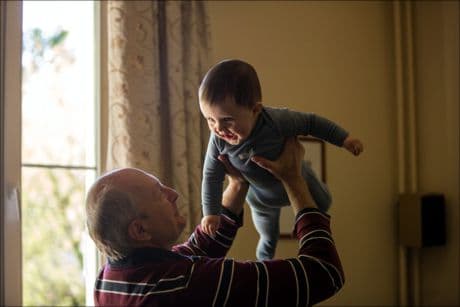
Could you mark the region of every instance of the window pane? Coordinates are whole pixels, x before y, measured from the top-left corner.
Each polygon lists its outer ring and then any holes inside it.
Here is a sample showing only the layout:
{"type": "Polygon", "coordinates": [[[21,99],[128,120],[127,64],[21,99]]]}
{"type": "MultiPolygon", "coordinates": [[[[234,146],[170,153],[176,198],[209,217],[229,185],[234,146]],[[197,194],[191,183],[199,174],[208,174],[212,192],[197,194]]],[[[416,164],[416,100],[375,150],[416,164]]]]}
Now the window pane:
{"type": "Polygon", "coordinates": [[[91,143],[94,149],[94,128],[92,124],[94,119],[94,3],[90,1],[25,1],[23,20],[23,117],[23,163],[87,165],[94,166],[94,155],[87,151],[85,145],[91,143]]]}
{"type": "Polygon", "coordinates": [[[22,201],[23,208],[22,213],[23,259],[23,301],[25,305],[45,305],[49,306],[76,305],[85,305],[85,295],[83,271],[83,254],[84,216],[85,182],[89,174],[93,179],[95,174],[91,171],[33,168],[23,168],[22,175],[22,184],[23,188],[22,201]]]}
{"type": "Polygon", "coordinates": [[[23,304],[28,305],[64,306],[69,305],[92,305],[90,291],[94,282],[96,267],[95,248],[88,238],[84,223],[84,199],[87,185],[94,181],[96,161],[95,98],[95,1],[23,1],[22,145],[22,209],[23,304]],[[60,168],[30,167],[30,164],[64,166],[60,168]],[[71,169],[72,165],[90,167],[90,171],[71,169]]]}

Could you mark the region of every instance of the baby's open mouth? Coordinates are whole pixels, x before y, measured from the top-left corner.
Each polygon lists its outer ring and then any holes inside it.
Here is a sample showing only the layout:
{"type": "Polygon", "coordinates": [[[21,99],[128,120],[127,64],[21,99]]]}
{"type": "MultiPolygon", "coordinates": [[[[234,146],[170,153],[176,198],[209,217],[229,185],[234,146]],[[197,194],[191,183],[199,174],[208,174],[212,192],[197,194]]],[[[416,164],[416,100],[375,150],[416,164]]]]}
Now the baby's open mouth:
{"type": "Polygon", "coordinates": [[[232,140],[236,139],[236,135],[235,135],[231,133],[226,133],[228,134],[220,134],[221,137],[225,139],[232,140]]]}

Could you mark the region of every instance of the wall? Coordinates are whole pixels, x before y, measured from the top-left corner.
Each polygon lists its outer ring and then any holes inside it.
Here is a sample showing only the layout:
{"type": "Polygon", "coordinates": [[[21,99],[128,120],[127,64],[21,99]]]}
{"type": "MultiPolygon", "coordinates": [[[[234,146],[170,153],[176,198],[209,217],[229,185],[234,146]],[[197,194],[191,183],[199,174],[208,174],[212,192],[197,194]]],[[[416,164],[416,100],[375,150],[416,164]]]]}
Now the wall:
{"type": "MultiPolygon", "coordinates": [[[[322,305],[398,305],[398,251],[396,221],[396,205],[398,189],[396,93],[393,12],[393,3],[384,1],[354,2],[298,2],[294,1],[220,2],[208,2],[215,62],[225,58],[240,58],[253,64],[258,71],[263,89],[263,103],[272,106],[284,106],[307,112],[316,112],[337,122],[364,141],[365,153],[357,158],[332,145],[327,146],[326,155],[328,184],[335,200],[331,210],[333,230],[346,273],[346,284],[342,292],[322,305]]],[[[458,3],[442,4],[428,2],[415,5],[417,64],[433,61],[429,65],[417,67],[417,96],[420,100],[417,110],[417,120],[419,124],[419,186],[421,190],[435,190],[447,193],[449,216],[449,246],[421,252],[422,303],[431,304],[459,304],[458,218],[458,72],[458,35],[455,31],[455,19],[458,27],[458,3]],[[437,259],[444,261],[440,266],[437,259]]],[[[257,235],[246,210],[245,224],[230,254],[236,259],[253,259],[257,235]]],[[[277,251],[277,257],[289,257],[295,255],[297,245],[296,241],[282,240],[277,251]]]]}
{"type": "MultiPolygon", "coordinates": [[[[365,153],[357,159],[347,152],[331,145],[327,145],[327,178],[334,200],[331,212],[334,218],[332,225],[339,251],[342,257],[347,279],[345,287],[339,295],[326,303],[337,305],[394,305],[397,301],[395,213],[396,191],[396,163],[394,103],[392,12],[392,3],[362,2],[209,2],[209,10],[215,60],[234,57],[243,59],[253,64],[258,71],[263,89],[264,104],[274,106],[284,106],[308,112],[316,112],[339,123],[365,143],[365,153]]],[[[257,236],[247,215],[246,226],[232,251],[232,256],[241,259],[253,258],[257,236]]],[[[297,245],[296,241],[282,241],[279,245],[277,256],[295,256],[297,245]]]]}
{"type": "Polygon", "coordinates": [[[459,72],[460,68],[459,57],[459,17],[460,7],[459,2],[417,2],[414,8],[414,18],[415,68],[417,72],[415,85],[417,106],[418,140],[418,182],[419,190],[424,193],[435,192],[442,192],[446,197],[447,229],[447,246],[426,248],[421,251],[420,261],[421,273],[421,304],[427,306],[449,305],[454,306],[460,304],[459,230],[459,138],[459,72]]]}

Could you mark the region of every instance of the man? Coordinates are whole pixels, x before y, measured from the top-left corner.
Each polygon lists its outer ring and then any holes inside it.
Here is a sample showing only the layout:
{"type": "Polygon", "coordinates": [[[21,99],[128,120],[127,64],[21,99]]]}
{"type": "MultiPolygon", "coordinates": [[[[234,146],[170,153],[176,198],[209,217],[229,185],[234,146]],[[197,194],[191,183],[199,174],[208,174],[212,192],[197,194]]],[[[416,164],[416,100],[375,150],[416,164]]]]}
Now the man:
{"type": "Polygon", "coordinates": [[[94,292],[96,305],[131,306],[308,306],[331,297],[343,286],[344,275],[330,232],[330,217],[318,210],[301,175],[300,167],[304,149],[295,138],[287,140],[283,153],[277,161],[270,161],[254,156],[253,162],[273,173],[283,183],[296,216],[294,232],[299,241],[299,252],[296,258],[281,260],[239,262],[225,257],[242,222],[242,212],[248,185],[226,160],[221,159],[229,173],[229,183],[224,193],[222,222],[215,236],[208,236],[198,225],[186,243],[173,246],[185,226],[184,218],[179,214],[175,203],[179,195],[174,190],[163,185],[156,177],[137,169],[120,169],[100,177],[89,190],[87,201],[87,223],[90,234],[98,247],[108,258],[97,279],[94,292]]]}

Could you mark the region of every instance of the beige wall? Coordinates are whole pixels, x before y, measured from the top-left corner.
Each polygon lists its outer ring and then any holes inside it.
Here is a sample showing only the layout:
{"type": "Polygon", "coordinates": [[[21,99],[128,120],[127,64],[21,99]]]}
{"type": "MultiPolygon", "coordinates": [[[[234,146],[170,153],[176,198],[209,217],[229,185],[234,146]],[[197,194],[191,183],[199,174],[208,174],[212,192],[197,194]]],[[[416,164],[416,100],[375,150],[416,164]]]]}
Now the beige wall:
{"type": "Polygon", "coordinates": [[[450,305],[460,305],[459,224],[459,190],[460,186],[459,177],[459,86],[460,82],[459,77],[460,64],[459,59],[459,15],[460,9],[459,2],[447,2],[443,3],[429,2],[419,2],[414,6],[415,54],[415,66],[417,71],[416,90],[418,133],[418,139],[419,191],[424,192],[443,192],[446,197],[447,227],[447,246],[427,248],[421,251],[421,280],[422,304],[431,306],[450,305]]]}
{"type": "MultiPolygon", "coordinates": [[[[327,146],[326,156],[328,184],[333,194],[334,202],[331,212],[333,219],[333,230],[346,273],[346,285],[339,295],[327,301],[323,305],[396,305],[398,301],[398,270],[396,220],[396,204],[398,189],[395,74],[393,23],[393,4],[389,2],[244,2],[212,2],[208,4],[215,62],[225,58],[240,58],[253,64],[259,73],[263,89],[263,100],[266,105],[288,107],[307,112],[315,112],[336,121],[365,142],[365,152],[359,159],[332,145],[327,146]]],[[[444,72],[445,60],[439,59],[432,67],[445,79],[436,78],[430,71],[419,71],[428,77],[418,82],[430,83],[435,82],[439,97],[425,98],[418,109],[418,120],[425,121],[435,114],[443,113],[418,133],[431,135],[420,142],[420,187],[424,190],[437,190],[448,194],[449,212],[454,213],[449,218],[449,246],[422,253],[423,293],[435,293],[435,299],[422,295],[423,302],[458,303],[459,273],[458,250],[458,213],[458,89],[450,78],[455,75],[454,68],[444,72]],[[441,272],[437,270],[436,259],[445,259],[441,272]],[[433,159],[440,162],[435,171],[431,168],[433,159]],[[439,277],[442,283],[427,277],[434,274],[439,277]],[[448,172],[450,177],[447,183],[442,180],[448,172]],[[434,173],[437,179],[430,179],[434,173]]],[[[257,236],[247,210],[246,223],[231,252],[231,256],[240,259],[253,259],[257,236]]],[[[445,38],[436,37],[447,49],[442,56],[453,58],[458,50],[453,50],[449,42],[455,34],[447,24],[437,25],[451,10],[439,8],[431,21],[445,38]]],[[[295,256],[297,245],[295,241],[284,240],[279,243],[277,257],[295,256]]],[[[417,8],[417,14],[430,14],[430,4],[417,8]]],[[[436,57],[436,49],[430,48],[426,57],[436,57]]],[[[456,14],[450,13],[449,18],[458,19],[458,4],[456,14]]],[[[440,34],[433,31],[432,36],[440,34]]]]}

